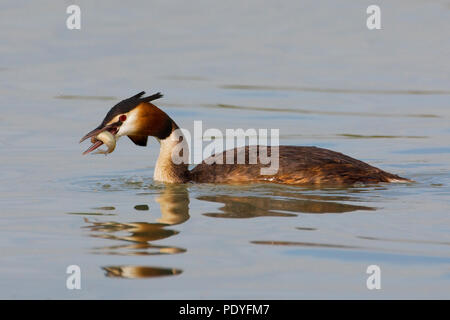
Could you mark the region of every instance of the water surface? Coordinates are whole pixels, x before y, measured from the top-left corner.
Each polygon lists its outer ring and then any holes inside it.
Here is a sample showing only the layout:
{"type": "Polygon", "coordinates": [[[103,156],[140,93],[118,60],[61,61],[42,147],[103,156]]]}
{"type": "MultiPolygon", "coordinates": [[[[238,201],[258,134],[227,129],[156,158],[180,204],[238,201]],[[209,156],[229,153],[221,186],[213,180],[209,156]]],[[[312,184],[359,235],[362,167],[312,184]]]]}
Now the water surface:
{"type": "Polygon", "coordinates": [[[127,6],[118,1],[98,2],[79,1],[82,11],[82,30],[70,31],[65,28],[65,3],[5,1],[0,9],[0,177],[1,231],[0,298],[144,298],[149,299],[206,298],[450,298],[450,150],[447,143],[450,139],[450,43],[444,30],[450,30],[450,8],[446,1],[381,1],[383,30],[370,31],[364,26],[368,1],[329,1],[270,1],[173,3],[158,1],[127,6]],[[266,184],[233,186],[189,184],[169,187],[152,180],[159,144],[152,139],[147,148],[138,148],[127,139],[121,139],[114,153],[106,156],[80,156],[86,145],[77,145],[81,136],[98,125],[111,105],[142,90],[166,94],[158,103],[183,128],[192,129],[194,120],[203,120],[203,128],[280,128],[281,144],[318,146],[336,150],[411,179],[416,183],[340,188],[312,188],[266,184]],[[366,288],[366,268],[375,263],[382,269],[382,290],[373,292],[366,288]],[[82,269],[82,290],[66,290],[66,267],[75,263],[82,269]]]}

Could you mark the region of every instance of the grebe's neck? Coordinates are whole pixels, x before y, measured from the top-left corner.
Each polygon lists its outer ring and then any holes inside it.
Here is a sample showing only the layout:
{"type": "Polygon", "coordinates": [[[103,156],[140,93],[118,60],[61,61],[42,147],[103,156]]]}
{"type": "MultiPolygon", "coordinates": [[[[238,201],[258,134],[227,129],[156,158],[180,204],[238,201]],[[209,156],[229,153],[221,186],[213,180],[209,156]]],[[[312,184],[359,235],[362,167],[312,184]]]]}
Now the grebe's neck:
{"type": "Polygon", "coordinates": [[[189,176],[188,163],[187,159],[189,158],[188,148],[186,146],[186,141],[178,126],[172,120],[172,130],[169,136],[163,139],[157,139],[160,143],[160,153],[155,167],[154,176],[154,180],[167,183],[185,183],[190,180],[189,176]]]}

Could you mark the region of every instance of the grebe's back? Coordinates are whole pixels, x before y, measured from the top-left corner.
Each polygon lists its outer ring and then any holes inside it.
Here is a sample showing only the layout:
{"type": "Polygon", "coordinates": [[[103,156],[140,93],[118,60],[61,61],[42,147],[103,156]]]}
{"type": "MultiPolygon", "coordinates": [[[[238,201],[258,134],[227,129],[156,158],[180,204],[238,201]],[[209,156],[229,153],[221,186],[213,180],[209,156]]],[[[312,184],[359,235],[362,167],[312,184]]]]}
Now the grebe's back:
{"type": "MultiPolygon", "coordinates": [[[[207,159],[191,171],[191,180],[195,182],[212,183],[270,182],[275,183],[302,185],[352,185],[356,183],[370,184],[384,182],[410,182],[410,180],[401,177],[384,171],[361,161],[331,150],[316,147],[288,146],[279,146],[279,169],[274,175],[261,175],[260,169],[269,166],[265,164],[248,164],[250,150],[248,146],[234,150],[236,159],[238,153],[245,152],[246,164],[226,164],[226,151],[219,156],[215,154],[214,158],[223,157],[222,164],[213,164],[207,159]]],[[[267,153],[270,157],[271,150],[269,145],[267,153]]]]}

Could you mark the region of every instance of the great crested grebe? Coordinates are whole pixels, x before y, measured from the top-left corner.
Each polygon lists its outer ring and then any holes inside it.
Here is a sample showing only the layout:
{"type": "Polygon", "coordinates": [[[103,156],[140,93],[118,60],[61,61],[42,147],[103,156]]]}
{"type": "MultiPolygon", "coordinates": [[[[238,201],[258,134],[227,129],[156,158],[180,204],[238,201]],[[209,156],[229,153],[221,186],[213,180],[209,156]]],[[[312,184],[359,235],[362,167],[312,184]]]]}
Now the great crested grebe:
{"type": "MultiPolygon", "coordinates": [[[[117,104],[109,111],[100,125],[82,138],[80,142],[91,137],[93,145],[82,154],[90,153],[105,143],[110,150],[101,153],[113,152],[117,138],[127,136],[138,146],[147,146],[148,136],[154,136],[160,143],[160,153],[155,167],[154,180],[167,183],[184,183],[188,182],[209,183],[255,183],[266,182],[297,185],[352,185],[357,183],[368,184],[383,182],[410,182],[411,180],[386,172],[363,162],[337,152],[317,147],[285,146],[279,146],[279,167],[277,172],[271,176],[261,174],[261,169],[268,165],[259,163],[255,164],[225,164],[212,163],[207,159],[189,171],[187,162],[176,164],[172,161],[172,155],[179,142],[179,138],[174,138],[175,131],[179,132],[177,124],[164,112],[150,102],[161,98],[163,94],[157,93],[147,97],[142,97],[146,92],[141,92],[136,95],[122,101],[117,104]]],[[[234,154],[245,152],[246,160],[249,155],[249,146],[233,149],[234,154]]],[[[212,157],[224,159],[226,151],[212,157]]],[[[270,145],[267,149],[267,155],[271,154],[272,150],[270,145]]]]}

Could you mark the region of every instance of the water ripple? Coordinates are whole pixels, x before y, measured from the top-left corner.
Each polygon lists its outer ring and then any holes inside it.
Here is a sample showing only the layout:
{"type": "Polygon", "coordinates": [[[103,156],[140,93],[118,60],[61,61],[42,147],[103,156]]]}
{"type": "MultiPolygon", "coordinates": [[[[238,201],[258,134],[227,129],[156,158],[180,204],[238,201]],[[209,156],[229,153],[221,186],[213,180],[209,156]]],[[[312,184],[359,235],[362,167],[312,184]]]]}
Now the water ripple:
{"type": "Polygon", "coordinates": [[[407,95],[450,95],[450,90],[421,90],[415,89],[403,90],[375,89],[353,89],[331,88],[308,87],[284,86],[256,85],[222,85],[218,87],[225,89],[238,90],[256,90],[279,91],[297,91],[308,92],[331,93],[354,94],[384,94],[407,95]]]}

